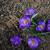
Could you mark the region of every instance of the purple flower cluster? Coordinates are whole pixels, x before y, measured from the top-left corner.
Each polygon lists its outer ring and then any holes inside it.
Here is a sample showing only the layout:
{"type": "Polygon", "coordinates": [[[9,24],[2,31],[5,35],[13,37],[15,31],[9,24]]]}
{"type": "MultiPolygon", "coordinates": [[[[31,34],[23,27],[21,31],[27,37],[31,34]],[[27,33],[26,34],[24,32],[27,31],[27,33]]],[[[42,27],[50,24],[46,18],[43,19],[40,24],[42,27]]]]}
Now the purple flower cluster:
{"type": "Polygon", "coordinates": [[[35,14],[35,9],[31,8],[26,8],[24,11],[24,16],[23,17],[19,19],[19,28],[21,28],[30,27],[31,23],[31,21],[30,16],[35,14]]]}
{"type": "MultiPolygon", "coordinates": [[[[35,9],[31,8],[26,8],[24,11],[24,16],[21,18],[20,18],[18,22],[19,22],[19,28],[23,29],[24,28],[29,28],[31,24],[31,21],[30,16],[34,15],[36,13],[35,9]]],[[[27,43],[30,48],[34,49],[38,47],[41,42],[41,41],[38,37],[34,37],[30,36],[32,37],[28,37],[27,43]]],[[[49,19],[47,23],[47,27],[46,28],[46,23],[42,20],[40,21],[39,21],[36,27],[36,31],[41,31],[39,32],[45,31],[45,27],[47,30],[48,31],[50,31],[50,21],[49,19]]],[[[12,36],[10,39],[10,41],[12,45],[17,47],[20,46],[21,42],[21,38],[20,37],[15,35],[16,36],[12,36]]]]}
{"type": "MultiPolygon", "coordinates": [[[[35,37],[31,37],[33,36],[29,37],[28,36],[28,40],[27,43],[29,47],[33,49],[38,47],[41,41],[39,38],[35,37]]],[[[11,44],[16,47],[17,47],[21,44],[21,40],[19,36],[12,36],[10,39],[11,44]]]]}
{"type": "Polygon", "coordinates": [[[48,22],[46,24],[43,20],[39,21],[36,27],[36,31],[41,31],[39,32],[45,31],[45,30],[50,32],[50,19],[46,21],[48,22]]]}
{"type": "MultiPolygon", "coordinates": [[[[18,22],[19,22],[19,28],[25,28],[28,27],[26,28],[30,27],[31,23],[31,20],[29,16],[36,14],[35,13],[35,9],[31,8],[26,8],[24,12],[24,16],[21,18],[20,18],[18,22]]],[[[39,44],[40,40],[39,38],[33,37],[29,37],[27,42],[29,47],[32,48],[37,48],[39,44]]],[[[10,38],[10,40],[11,44],[18,47],[21,43],[21,40],[19,36],[14,36],[10,38]]],[[[41,24],[44,25],[44,24],[45,23],[41,24]]]]}
{"type": "Polygon", "coordinates": [[[37,48],[39,45],[41,40],[39,38],[35,37],[29,37],[28,40],[28,46],[33,49],[37,48]]]}

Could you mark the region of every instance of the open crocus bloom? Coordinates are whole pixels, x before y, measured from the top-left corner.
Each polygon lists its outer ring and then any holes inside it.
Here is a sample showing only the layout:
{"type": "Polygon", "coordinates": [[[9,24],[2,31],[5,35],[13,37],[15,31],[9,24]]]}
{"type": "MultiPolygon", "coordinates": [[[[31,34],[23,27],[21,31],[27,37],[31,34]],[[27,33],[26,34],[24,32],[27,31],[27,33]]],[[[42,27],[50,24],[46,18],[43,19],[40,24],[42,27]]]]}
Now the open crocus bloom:
{"type": "Polygon", "coordinates": [[[31,21],[29,17],[27,16],[25,16],[19,19],[19,27],[22,28],[29,27],[31,23],[31,21]]]}
{"type": "Polygon", "coordinates": [[[37,26],[36,27],[36,31],[44,31],[45,29],[45,22],[41,20],[42,21],[39,21],[37,26]]]}
{"type": "Polygon", "coordinates": [[[20,37],[16,36],[14,36],[10,38],[10,41],[13,46],[17,46],[18,47],[21,43],[20,37]]]}
{"type": "Polygon", "coordinates": [[[33,49],[37,48],[40,43],[40,39],[36,37],[29,37],[28,40],[28,46],[33,49]]]}
{"type": "Polygon", "coordinates": [[[30,15],[30,16],[35,14],[36,12],[37,11],[33,8],[26,8],[24,11],[24,15],[30,15]]]}

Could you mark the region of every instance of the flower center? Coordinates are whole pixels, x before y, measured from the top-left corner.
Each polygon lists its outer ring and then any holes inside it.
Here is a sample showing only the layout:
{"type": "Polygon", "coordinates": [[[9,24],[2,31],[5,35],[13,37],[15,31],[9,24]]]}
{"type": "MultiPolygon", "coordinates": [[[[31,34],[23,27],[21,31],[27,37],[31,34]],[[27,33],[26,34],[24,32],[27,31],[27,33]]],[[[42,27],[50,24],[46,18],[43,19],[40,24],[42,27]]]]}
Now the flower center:
{"type": "Polygon", "coordinates": [[[34,39],[33,41],[32,39],[32,45],[36,44],[35,43],[34,39]]]}
{"type": "Polygon", "coordinates": [[[42,25],[38,26],[43,29],[45,27],[42,25]]]}
{"type": "Polygon", "coordinates": [[[24,19],[23,24],[25,24],[29,21],[27,20],[25,20],[24,19]]]}

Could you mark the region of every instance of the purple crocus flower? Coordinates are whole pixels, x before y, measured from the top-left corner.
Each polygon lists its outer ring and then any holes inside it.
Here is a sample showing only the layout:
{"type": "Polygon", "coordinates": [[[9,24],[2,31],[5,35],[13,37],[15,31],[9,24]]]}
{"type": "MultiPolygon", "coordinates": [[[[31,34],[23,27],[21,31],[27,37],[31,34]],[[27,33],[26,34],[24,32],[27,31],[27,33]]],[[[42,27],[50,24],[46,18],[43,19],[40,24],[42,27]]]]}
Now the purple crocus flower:
{"type": "Polygon", "coordinates": [[[24,17],[23,15],[23,17],[19,19],[19,27],[22,28],[29,27],[31,23],[31,21],[29,17],[25,15],[24,17]]]}
{"type": "Polygon", "coordinates": [[[48,20],[47,25],[47,31],[50,31],[50,20],[48,20]]]}
{"type": "Polygon", "coordinates": [[[39,38],[35,37],[29,37],[28,40],[28,46],[33,49],[37,48],[39,45],[41,40],[39,38]]]}
{"type": "Polygon", "coordinates": [[[21,43],[20,37],[16,36],[14,36],[10,38],[10,41],[13,46],[17,46],[18,47],[21,43]]]}
{"type": "Polygon", "coordinates": [[[24,11],[24,15],[30,15],[30,16],[35,14],[36,12],[35,8],[26,8],[24,11]]]}
{"type": "Polygon", "coordinates": [[[36,31],[44,31],[45,29],[45,23],[42,19],[41,21],[39,21],[37,26],[36,27],[36,31]]]}

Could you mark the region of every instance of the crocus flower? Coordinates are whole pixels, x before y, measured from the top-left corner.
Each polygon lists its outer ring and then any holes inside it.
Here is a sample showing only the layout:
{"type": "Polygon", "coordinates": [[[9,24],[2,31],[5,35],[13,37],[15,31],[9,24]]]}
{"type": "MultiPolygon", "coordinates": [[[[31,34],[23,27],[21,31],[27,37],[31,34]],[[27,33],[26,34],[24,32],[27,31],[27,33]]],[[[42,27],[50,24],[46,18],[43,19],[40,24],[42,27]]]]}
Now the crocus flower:
{"type": "Polygon", "coordinates": [[[46,27],[47,31],[50,31],[50,20],[48,20],[47,25],[47,29],[46,27]]]}
{"type": "Polygon", "coordinates": [[[13,46],[17,46],[18,47],[21,43],[20,37],[16,36],[14,36],[10,38],[10,41],[13,46]]]}
{"type": "Polygon", "coordinates": [[[37,11],[33,8],[26,8],[24,11],[24,15],[30,15],[30,16],[35,14],[36,12],[37,11]]]}
{"type": "Polygon", "coordinates": [[[22,28],[29,27],[31,23],[31,21],[29,17],[27,16],[23,16],[23,17],[19,19],[19,27],[22,28]]]}
{"type": "Polygon", "coordinates": [[[28,40],[28,46],[33,49],[37,48],[39,45],[41,40],[39,38],[35,37],[29,37],[28,40]]]}
{"type": "Polygon", "coordinates": [[[45,29],[45,23],[42,19],[41,21],[39,21],[37,26],[36,27],[36,31],[44,31],[45,29]]]}

